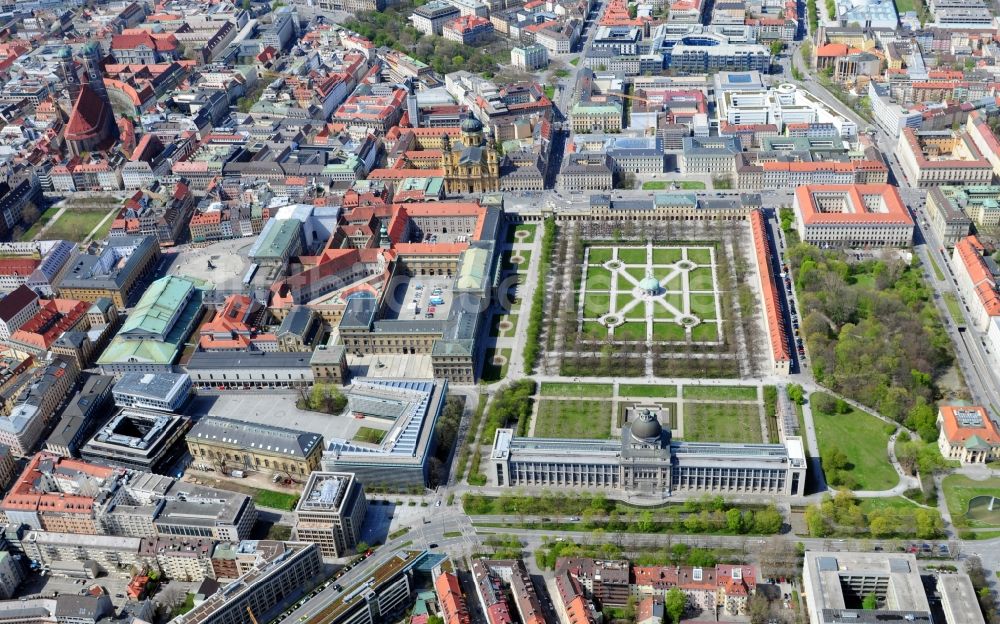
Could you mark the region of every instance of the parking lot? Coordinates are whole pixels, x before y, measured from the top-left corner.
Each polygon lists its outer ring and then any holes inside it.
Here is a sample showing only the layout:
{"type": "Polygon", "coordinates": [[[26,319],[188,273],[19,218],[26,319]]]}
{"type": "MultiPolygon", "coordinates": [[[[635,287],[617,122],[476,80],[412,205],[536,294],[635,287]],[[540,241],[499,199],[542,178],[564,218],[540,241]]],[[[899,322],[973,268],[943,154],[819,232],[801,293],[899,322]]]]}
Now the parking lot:
{"type": "Polygon", "coordinates": [[[414,320],[447,319],[453,299],[451,291],[452,278],[441,276],[424,276],[411,278],[406,276],[396,276],[390,285],[384,308],[384,318],[403,320],[414,320]],[[443,303],[431,303],[436,298],[443,303]]]}

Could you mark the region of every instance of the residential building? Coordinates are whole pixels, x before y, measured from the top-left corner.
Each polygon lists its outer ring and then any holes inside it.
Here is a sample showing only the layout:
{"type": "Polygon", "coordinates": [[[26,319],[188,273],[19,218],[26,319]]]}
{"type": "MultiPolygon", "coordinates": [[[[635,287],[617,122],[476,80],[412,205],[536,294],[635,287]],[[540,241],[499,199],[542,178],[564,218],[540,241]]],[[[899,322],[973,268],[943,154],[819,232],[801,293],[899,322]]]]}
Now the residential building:
{"type": "Polygon", "coordinates": [[[210,415],[200,418],[187,435],[186,440],[190,454],[197,461],[208,463],[225,472],[236,470],[278,474],[290,478],[302,479],[318,469],[323,448],[322,436],[280,427],[233,420],[210,415]]]}
{"type": "Polygon", "coordinates": [[[170,580],[196,582],[215,577],[210,559],[215,545],[211,540],[200,538],[178,537],[152,537],[140,539],[139,556],[147,561],[155,562],[163,575],[170,580]]]}
{"type": "Polygon", "coordinates": [[[316,544],[324,557],[336,558],[350,555],[361,541],[361,531],[367,508],[367,503],[362,485],[352,473],[323,472],[314,471],[309,476],[295,510],[295,524],[293,530],[295,539],[316,544]]]}
{"type": "Polygon", "coordinates": [[[25,244],[14,242],[0,243],[0,283],[0,292],[5,294],[11,292],[21,285],[26,285],[42,297],[51,297],[54,293],[54,284],[61,278],[76,247],[72,242],[59,240],[37,241],[25,244]]]}
{"type": "Polygon", "coordinates": [[[0,341],[6,342],[10,341],[12,334],[40,311],[39,297],[35,292],[25,285],[21,285],[0,299],[0,341]]]}
{"type": "Polygon", "coordinates": [[[623,108],[621,103],[613,101],[581,101],[572,106],[570,112],[570,120],[573,132],[580,133],[613,133],[622,131],[623,115],[623,108]]]}
{"type": "Polygon", "coordinates": [[[0,600],[9,600],[14,598],[17,589],[27,576],[26,571],[22,563],[21,558],[12,554],[11,552],[5,550],[0,552],[0,600]]]}
{"type": "Polygon", "coordinates": [[[177,412],[186,402],[191,394],[192,385],[189,375],[182,373],[124,373],[115,384],[112,392],[115,404],[120,407],[133,407],[141,409],[177,412]]]}
{"type": "Polygon", "coordinates": [[[482,614],[484,613],[489,624],[511,624],[515,622],[513,612],[503,588],[500,575],[489,564],[488,560],[480,558],[473,560],[471,568],[472,578],[482,614]]]}
{"type": "Polygon", "coordinates": [[[446,624],[471,624],[471,617],[457,576],[453,572],[442,571],[436,575],[434,582],[435,592],[442,618],[446,624]]]}
{"type": "Polygon", "coordinates": [[[984,408],[980,406],[961,406],[941,405],[936,419],[940,429],[938,445],[943,457],[965,463],[988,463],[1000,457],[1000,430],[984,408]]]}
{"type": "Polygon", "coordinates": [[[932,614],[927,588],[935,585],[942,594],[940,604],[945,620],[973,624],[981,624],[983,619],[979,610],[966,608],[975,604],[974,591],[967,575],[960,573],[931,574],[937,582],[925,585],[915,554],[888,552],[838,552],[806,551],[802,575],[804,592],[813,598],[807,604],[810,621],[819,624],[834,624],[848,619],[863,621],[874,619],[895,618],[919,624],[929,624],[937,619],[932,614]],[[878,610],[863,610],[859,597],[875,594],[878,605],[878,610]]]}
{"type": "MultiPolygon", "coordinates": [[[[194,195],[188,183],[180,180],[169,185],[156,181],[151,185],[139,190],[125,202],[112,224],[109,234],[109,240],[126,236],[154,236],[161,247],[169,247],[174,245],[188,226],[192,218],[195,204],[194,195]]],[[[188,165],[187,161],[177,161],[174,166],[188,165]]],[[[182,172],[186,179],[188,172],[182,172]]]]}
{"type": "Polygon", "coordinates": [[[623,424],[621,440],[596,440],[516,437],[512,429],[499,429],[494,439],[488,474],[492,483],[502,487],[584,487],[645,492],[649,495],[662,496],[675,492],[733,493],[802,496],[804,491],[806,466],[801,438],[789,437],[784,444],[757,445],[698,443],[671,440],[670,431],[662,428],[654,410],[638,409],[635,421],[623,424]]]}
{"type": "Polygon", "coordinates": [[[0,418],[0,444],[7,445],[16,456],[21,457],[30,454],[38,443],[45,428],[55,414],[56,409],[66,396],[75,383],[79,372],[74,363],[55,356],[47,365],[35,369],[29,374],[28,381],[19,391],[16,396],[16,402],[8,415],[0,418]]]}
{"type": "Polygon", "coordinates": [[[95,302],[102,298],[109,298],[119,310],[125,310],[143,279],[156,269],[160,256],[160,251],[155,239],[149,236],[123,236],[109,238],[104,247],[97,253],[77,251],[69,261],[68,268],[57,286],[59,297],[95,302]]]}
{"type": "Polygon", "coordinates": [[[610,191],[614,186],[614,173],[613,164],[609,155],[601,152],[567,153],[557,180],[557,185],[560,190],[569,192],[580,191],[610,191]]]}
{"type": "Polygon", "coordinates": [[[904,247],[912,244],[914,223],[896,188],[886,184],[865,185],[807,185],[796,188],[793,206],[797,216],[799,235],[803,241],[818,245],[842,247],[904,247]]]}

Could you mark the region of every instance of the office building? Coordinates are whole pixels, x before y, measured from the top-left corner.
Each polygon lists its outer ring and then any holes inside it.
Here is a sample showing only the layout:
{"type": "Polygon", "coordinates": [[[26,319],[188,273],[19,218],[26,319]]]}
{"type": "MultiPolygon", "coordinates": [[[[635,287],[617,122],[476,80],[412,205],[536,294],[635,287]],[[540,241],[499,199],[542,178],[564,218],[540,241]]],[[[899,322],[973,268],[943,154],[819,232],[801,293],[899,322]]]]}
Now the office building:
{"type": "Polygon", "coordinates": [[[160,256],[160,249],[155,238],[146,236],[122,236],[111,238],[97,254],[79,251],[69,260],[68,267],[57,287],[60,297],[95,302],[104,297],[111,299],[119,310],[125,310],[136,288],[157,266],[160,256]]]}
{"type": "Polygon", "coordinates": [[[621,440],[595,440],[516,437],[511,429],[497,429],[489,459],[489,475],[493,484],[503,487],[569,487],[602,488],[644,492],[649,495],[666,497],[675,492],[692,492],[802,496],[804,491],[806,465],[801,437],[790,437],[782,444],[722,444],[673,441],[669,430],[663,429],[653,408],[636,409],[635,420],[623,425],[621,440]]]}
{"type": "Polygon", "coordinates": [[[799,235],[802,241],[821,246],[846,247],[907,247],[912,243],[914,223],[896,188],[886,184],[864,185],[807,185],[796,188],[793,206],[797,217],[799,235]]]}
{"type": "Polygon", "coordinates": [[[969,235],[972,224],[972,218],[963,210],[962,187],[944,186],[935,186],[927,193],[926,206],[929,224],[937,237],[946,247],[952,247],[960,240],[969,235]]]}
{"type": "Polygon", "coordinates": [[[225,472],[236,470],[261,472],[301,480],[314,471],[318,469],[323,448],[322,436],[286,428],[228,419],[209,415],[200,418],[187,435],[186,440],[190,454],[195,460],[212,465],[225,472]]]}
{"type": "Polygon", "coordinates": [[[0,443],[8,446],[17,457],[29,455],[38,443],[45,427],[53,417],[57,408],[67,395],[77,379],[79,372],[74,363],[56,356],[51,362],[28,373],[29,382],[18,391],[15,402],[9,414],[0,418],[0,443]]]}
{"type": "Polygon", "coordinates": [[[336,558],[352,554],[361,539],[361,531],[367,508],[367,503],[362,485],[353,474],[315,471],[309,477],[295,510],[294,536],[297,540],[316,544],[324,557],[336,558]]]}
{"type": "Polygon", "coordinates": [[[190,397],[192,384],[189,375],[182,373],[125,373],[115,384],[112,392],[115,404],[120,407],[131,407],[172,412],[178,411],[190,397]]]}
{"type": "Polygon", "coordinates": [[[1000,457],[1000,430],[982,406],[955,406],[943,405],[939,407],[937,422],[940,428],[938,445],[943,457],[965,463],[989,463],[1000,457]]]}
{"type": "Polygon", "coordinates": [[[535,71],[547,67],[548,63],[548,53],[545,47],[536,43],[521,47],[515,47],[511,49],[511,64],[515,67],[524,71],[535,71]]]}
{"type": "Polygon", "coordinates": [[[424,487],[428,484],[428,462],[434,446],[434,427],[443,408],[448,383],[442,380],[417,380],[362,378],[354,381],[345,392],[348,402],[347,413],[383,422],[389,425],[387,433],[377,445],[336,438],[329,440],[321,462],[324,471],[351,472],[363,483],[371,487],[383,487],[401,489],[424,487]]]}
{"type": "Polygon", "coordinates": [[[988,185],[993,179],[993,168],[990,162],[986,160],[976,143],[968,132],[938,131],[920,131],[909,128],[903,128],[900,133],[896,153],[903,171],[911,185],[923,188],[944,185],[988,185]]]}
{"type": "Polygon", "coordinates": [[[14,597],[16,591],[19,586],[26,578],[26,571],[21,558],[14,555],[10,552],[5,550],[0,552],[0,600],[9,600],[14,597]]]}
{"type": "MultiPolygon", "coordinates": [[[[873,552],[869,553],[806,551],[803,566],[803,593],[811,598],[806,602],[810,621],[819,624],[842,624],[849,622],[868,624],[896,620],[919,624],[930,624],[938,620],[932,613],[928,592],[915,555],[908,553],[873,552]],[[862,600],[871,593],[877,597],[878,610],[866,610],[862,608],[862,600]]],[[[968,576],[962,573],[929,575],[934,580],[941,597],[940,605],[945,621],[964,624],[981,624],[983,620],[968,576]],[[964,602],[960,599],[963,595],[967,598],[964,602]]]]}
{"type": "Polygon", "coordinates": [[[46,440],[46,450],[69,457],[79,457],[79,449],[92,434],[97,425],[109,414],[111,405],[110,397],[114,378],[110,376],[84,373],[85,380],[81,389],[71,397],[58,422],[46,440]]]}
{"type": "Polygon", "coordinates": [[[435,0],[422,6],[416,7],[409,19],[415,28],[422,33],[429,36],[441,36],[443,27],[446,23],[458,18],[460,14],[459,9],[453,5],[442,0],[435,0]]]}
{"type": "Polygon", "coordinates": [[[38,570],[56,576],[68,576],[74,578],[96,578],[102,575],[112,575],[122,579],[131,578],[134,566],[142,566],[144,561],[139,554],[140,538],[119,536],[70,533],[36,530],[27,531],[19,544],[26,557],[38,570]]]}
{"type": "Polygon", "coordinates": [[[984,247],[976,235],[971,235],[957,242],[952,253],[951,264],[959,292],[968,307],[972,324],[978,331],[986,331],[990,326],[993,319],[1000,316],[1000,288],[998,288],[998,276],[1000,272],[995,262],[986,252],[984,247]]]}
{"type": "Polygon", "coordinates": [[[323,565],[319,550],[315,545],[293,542],[259,541],[245,541],[240,543],[238,550],[255,554],[255,565],[235,581],[219,589],[191,611],[174,619],[174,624],[253,624],[255,620],[268,623],[288,601],[306,594],[323,578],[323,565]]]}
{"type": "Polygon", "coordinates": [[[171,474],[180,460],[184,450],[184,435],[190,425],[188,417],[160,411],[126,408],[117,414],[80,448],[80,454],[83,459],[98,464],[160,474],[171,474]]]}
{"type": "Polygon", "coordinates": [[[684,137],[683,142],[682,153],[679,158],[679,167],[682,174],[693,174],[730,175],[735,173],[736,157],[742,151],[739,141],[736,137],[684,137]]]}

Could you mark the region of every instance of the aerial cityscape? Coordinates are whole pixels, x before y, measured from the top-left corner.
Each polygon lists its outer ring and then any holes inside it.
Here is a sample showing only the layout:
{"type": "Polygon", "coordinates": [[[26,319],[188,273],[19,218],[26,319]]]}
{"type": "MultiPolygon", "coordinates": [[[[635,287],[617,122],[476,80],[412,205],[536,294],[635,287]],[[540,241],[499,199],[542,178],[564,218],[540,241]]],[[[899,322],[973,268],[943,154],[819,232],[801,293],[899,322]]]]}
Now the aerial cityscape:
{"type": "Polygon", "coordinates": [[[1000,624],[1000,0],[25,0],[0,7],[0,624],[1000,624]]]}

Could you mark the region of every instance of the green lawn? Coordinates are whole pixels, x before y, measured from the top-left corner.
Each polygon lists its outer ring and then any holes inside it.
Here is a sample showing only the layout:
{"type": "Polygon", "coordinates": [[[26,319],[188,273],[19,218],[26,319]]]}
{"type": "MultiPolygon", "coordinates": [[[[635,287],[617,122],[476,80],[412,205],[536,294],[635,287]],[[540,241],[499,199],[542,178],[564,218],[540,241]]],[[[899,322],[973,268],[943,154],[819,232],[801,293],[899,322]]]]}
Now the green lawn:
{"type": "Polygon", "coordinates": [[[944,300],[950,316],[956,325],[965,325],[965,321],[962,312],[961,305],[956,296],[953,292],[947,291],[944,294],[944,300]]]}
{"type": "Polygon", "coordinates": [[[742,401],[757,401],[757,388],[753,386],[739,386],[685,385],[683,388],[683,397],[686,399],[719,400],[742,401]]]}
{"type": "Polygon", "coordinates": [[[589,249],[588,260],[589,264],[602,264],[612,259],[613,253],[613,249],[606,247],[590,247],[589,249]]]}
{"type": "Polygon", "coordinates": [[[918,0],[894,0],[897,12],[900,16],[904,13],[910,11],[916,11],[915,1],[920,1],[918,0]]]}
{"type": "Polygon", "coordinates": [[[569,383],[549,382],[542,382],[539,394],[542,396],[560,396],[577,397],[600,398],[611,398],[613,395],[613,386],[608,384],[569,383]]]}
{"type": "MultiPolygon", "coordinates": [[[[91,239],[95,241],[102,241],[106,239],[114,222],[114,214],[105,221],[105,222],[97,231],[91,239]]],[[[117,208],[113,210],[116,214],[118,210],[117,208]]]]}
{"type": "Polygon", "coordinates": [[[586,286],[587,290],[593,290],[606,291],[610,290],[611,284],[611,271],[602,267],[596,266],[589,266],[587,269],[586,286]]]}
{"type": "Polygon", "coordinates": [[[684,327],[672,322],[654,322],[653,327],[653,340],[675,342],[684,342],[686,339],[686,332],[684,327]]]}
{"type": "Polygon", "coordinates": [[[519,242],[522,243],[529,243],[533,242],[537,228],[536,224],[525,223],[508,226],[506,242],[511,243],[519,242]],[[517,237],[517,233],[523,231],[529,234],[525,237],[517,237]]]}
{"type": "Polygon", "coordinates": [[[687,248],[687,259],[696,264],[703,265],[711,265],[711,250],[706,248],[687,248]]]}
{"type": "Polygon", "coordinates": [[[387,432],[383,430],[363,426],[358,429],[352,440],[373,444],[377,444],[381,442],[387,432]]]}
{"type": "Polygon", "coordinates": [[[888,433],[884,422],[866,413],[851,408],[850,412],[843,414],[828,414],[813,410],[813,416],[821,457],[836,448],[843,452],[852,466],[851,474],[857,481],[859,490],[882,490],[894,487],[900,479],[887,458],[888,433]]]}
{"type": "Polygon", "coordinates": [[[645,322],[627,322],[615,328],[614,329],[614,336],[616,340],[643,341],[646,339],[646,332],[647,326],[645,322]]]}
{"type": "Polygon", "coordinates": [[[679,189],[686,190],[703,190],[706,188],[706,184],[704,182],[696,181],[681,181],[679,182],[675,182],[679,189]]]}
{"type": "Polygon", "coordinates": [[[664,398],[673,398],[677,396],[677,387],[673,385],[637,384],[620,384],[618,390],[618,397],[625,397],[664,398]]]}
{"type": "Polygon", "coordinates": [[[599,317],[609,312],[610,300],[611,298],[609,294],[586,293],[584,301],[584,318],[594,318],[599,317]]]}
{"type": "Polygon", "coordinates": [[[592,340],[605,340],[608,336],[608,328],[596,321],[584,321],[582,328],[582,333],[584,338],[592,340]]]}
{"type": "Polygon", "coordinates": [[[555,86],[551,85],[544,85],[543,88],[543,92],[549,100],[553,100],[555,95],[555,86]]]}
{"type": "Polygon", "coordinates": [[[676,292],[669,292],[664,295],[665,302],[673,307],[677,310],[682,313],[686,312],[683,299],[683,294],[676,292]]]}
{"type": "Polygon", "coordinates": [[[933,271],[937,280],[940,281],[946,280],[944,274],[932,255],[928,253],[928,257],[931,263],[933,271]]]}
{"type": "Polygon", "coordinates": [[[686,402],[684,406],[683,426],[684,434],[683,439],[687,441],[745,443],[762,443],[762,438],[759,412],[757,404],[729,404],[725,405],[715,404],[686,402]]]}
{"type": "Polygon", "coordinates": [[[519,250],[521,251],[512,252],[511,258],[518,258],[522,261],[516,263],[512,261],[510,262],[515,268],[517,272],[527,272],[530,263],[531,255],[531,250],[519,250]]]}
{"type": "Polygon", "coordinates": [[[682,259],[682,248],[654,248],[652,253],[653,257],[653,265],[659,265],[674,264],[682,259]]]}
{"type": "Polygon", "coordinates": [[[710,293],[704,294],[691,294],[689,298],[690,304],[690,312],[696,316],[703,320],[710,320],[716,318],[716,314],[715,295],[710,293]]]}
{"type": "Polygon", "coordinates": [[[565,69],[557,69],[554,73],[557,77],[562,78],[568,77],[570,75],[570,71],[565,69]]]}
{"type": "Polygon", "coordinates": [[[570,64],[574,66],[577,66],[580,60],[580,58],[579,57],[575,57],[569,61],[570,64]]]}
{"type": "Polygon", "coordinates": [[[664,181],[647,181],[642,184],[642,190],[665,190],[669,184],[664,181]]]}
{"type": "Polygon", "coordinates": [[[906,498],[899,496],[894,497],[872,498],[859,499],[861,508],[866,514],[875,511],[889,508],[898,509],[906,509],[911,510],[918,507],[915,503],[906,498]]]}
{"type": "Polygon", "coordinates": [[[717,325],[714,323],[703,323],[692,327],[692,340],[698,342],[716,342],[719,340],[718,329],[717,325]]]}
{"type": "Polygon", "coordinates": [[[51,224],[45,235],[47,239],[62,239],[77,242],[83,241],[108,213],[95,211],[79,212],[71,212],[67,210],[59,219],[51,224]]]}
{"type": "Polygon", "coordinates": [[[565,438],[586,438],[601,439],[610,437],[610,407],[608,403],[582,399],[566,400],[540,399],[534,430],[534,437],[565,438]]]}
{"type": "Polygon", "coordinates": [[[641,265],[645,265],[647,257],[645,247],[640,248],[636,247],[630,248],[618,248],[618,259],[622,262],[626,264],[641,265]]]}
{"type": "Polygon", "coordinates": [[[253,495],[253,499],[258,506],[266,507],[275,509],[290,510],[294,509],[299,498],[299,494],[293,494],[280,492],[269,490],[257,489],[253,495]]]}
{"type": "Polygon", "coordinates": [[[714,282],[711,268],[706,267],[694,268],[689,273],[689,288],[693,291],[712,291],[714,288],[714,282]]]}
{"type": "MultiPolygon", "coordinates": [[[[953,474],[944,478],[942,485],[946,502],[953,521],[965,517],[970,499],[978,496],[991,495],[1000,497],[1000,478],[996,477],[980,481],[974,480],[962,475],[953,474]]],[[[982,521],[968,521],[969,526],[979,527],[999,526],[982,521]]]]}
{"type": "Polygon", "coordinates": [[[34,237],[43,226],[50,221],[55,214],[59,211],[59,206],[53,205],[41,213],[38,220],[29,227],[21,237],[21,241],[28,241],[33,240],[34,237]]]}

